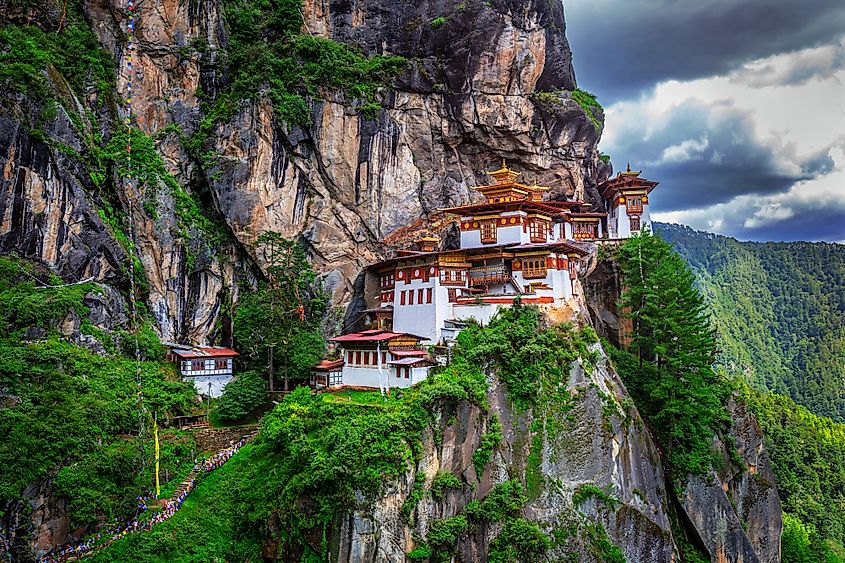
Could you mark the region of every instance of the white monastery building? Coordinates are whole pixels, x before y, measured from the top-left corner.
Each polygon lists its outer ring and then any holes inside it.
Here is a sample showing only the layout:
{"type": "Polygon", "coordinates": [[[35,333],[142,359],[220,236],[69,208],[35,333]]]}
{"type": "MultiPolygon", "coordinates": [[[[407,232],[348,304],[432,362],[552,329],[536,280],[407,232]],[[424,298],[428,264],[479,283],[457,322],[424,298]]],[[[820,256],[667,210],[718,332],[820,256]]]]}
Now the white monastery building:
{"type": "Polygon", "coordinates": [[[169,360],[177,362],[181,374],[184,380],[192,382],[198,394],[204,395],[216,398],[222,395],[224,387],[233,379],[233,359],[240,355],[230,348],[218,347],[201,347],[179,346],[172,346],[168,355],[169,360]]]}
{"type": "Polygon", "coordinates": [[[496,183],[476,188],[486,201],[442,210],[453,217],[460,229],[460,248],[436,251],[440,239],[429,237],[417,239],[418,250],[399,250],[394,257],[367,267],[365,298],[370,308],[364,311],[371,330],[337,337],[331,340],[341,348],[341,359],[324,361],[314,368],[312,383],[317,386],[406,387],[426,378],[431,365],[436,364],[419,345],[447,345],[471,318],[485,325],[503,307],[510,307],[515,299],[546,308],[563,306],[576,290],[577,263],[591,253],[591,242],[626,238],[649,227],[648,194],[658,184],[638,177],[640,172],[625,171],[597,186],[608,214],[583,202],[545,200],[544,195],[548,188],[517,183],[519,174],[505,165],[490,174],[496,183]]]}

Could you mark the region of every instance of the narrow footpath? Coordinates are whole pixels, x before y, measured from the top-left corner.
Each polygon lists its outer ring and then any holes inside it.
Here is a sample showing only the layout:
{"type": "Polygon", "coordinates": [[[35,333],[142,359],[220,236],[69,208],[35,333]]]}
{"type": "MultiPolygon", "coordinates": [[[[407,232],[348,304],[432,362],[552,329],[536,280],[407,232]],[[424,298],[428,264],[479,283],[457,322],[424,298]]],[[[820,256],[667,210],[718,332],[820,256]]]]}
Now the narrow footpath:
{"type": "Polygon", "coordinates": [[[142,519],[147,511],[146,505],[142,504],[140,514],[132,521],[111,530],[102,530],[97,534],[81,542],[71,545],[67,545],[57,552],[45,555],[39,561],[46,563],[61,563],[83,559],[110,545],[114,542],[132,533],[149,531],[156,525],[166,521],[178,511],[189,494],[193,489],[200,474],[212,471],[222,466],[238,452],[242,446],[256,436],[259,431],[256,429],[245,435],[238,441],[220,450],[196,465],[180,484],[169,499],[165,500],[163,508],[148,519],[142,519]]]}

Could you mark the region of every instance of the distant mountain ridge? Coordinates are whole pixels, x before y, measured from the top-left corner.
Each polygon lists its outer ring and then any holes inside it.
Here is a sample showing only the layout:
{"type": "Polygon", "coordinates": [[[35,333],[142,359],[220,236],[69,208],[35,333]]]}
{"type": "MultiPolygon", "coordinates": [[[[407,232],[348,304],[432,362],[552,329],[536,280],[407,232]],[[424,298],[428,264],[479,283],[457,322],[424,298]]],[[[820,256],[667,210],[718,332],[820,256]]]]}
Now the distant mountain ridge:
{"type": "Polygon", "coordinates": [[[845,393],[843,389],[845,358],[845,244],[805,242],[773,243],[741,242],[729,237],[698,231],[680,225],[655,223],[655,232],[676,248],[693,269],[703,292],[711,304],[720,346],[720,359],[729,372],[743,371],[751,384],[787,395],[816,413],[841,422],[845,420],[845,393]]]}

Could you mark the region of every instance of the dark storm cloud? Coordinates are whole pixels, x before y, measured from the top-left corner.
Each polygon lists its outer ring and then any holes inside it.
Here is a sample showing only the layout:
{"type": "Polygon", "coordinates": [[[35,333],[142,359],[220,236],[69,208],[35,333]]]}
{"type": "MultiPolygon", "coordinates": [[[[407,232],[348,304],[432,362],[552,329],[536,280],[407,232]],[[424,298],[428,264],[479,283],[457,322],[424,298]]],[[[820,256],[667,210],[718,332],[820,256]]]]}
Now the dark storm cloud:
{"type": "Polygon", "coordinates": [[[741,240],[768,241],[845,241],[845,208],[838,207],[818,209],[814,206],[797,206],[793,208],[796,213],[793,217],[759,227],[753,228],[744,227],[741,220],[730,234],[741,240]]]}
{"type": "MultiPolygon", "coordinates": [[[[596,93],[605,104],[635,96],[659,82],[671,79],[684,80],[729,73],[750,60],[819,45],[836,43],[845,29],[845,0],[700,0],[696,1],[646,0],[564,0],[567,20],[567,36],[571,43],[579,86],[596,93]]],[[[793,80],[806,80],[806,69],[798,67],[793,80]]]]}
{"type": "MultiPolygon", "coordinates": [[[[653,199],[655,212],[702,207],[727,201],[736,196],[746,194],[768,195],[784,192],[798,180],[810,178],[831,168],[832,162],[825,148],[801,163],[801,171],[792,173],[780,172],[783,168],[771,148],[750,137],[754,126],[749,115],[728,105],[719,109],[718,116],[714,116],[713,107],[699,102],[689,101],[674,108],[659,125],[652,124],[653,129],[646,137],[636,123],[615,135],[612,154],[622,155],[637,168],[645,168],[643,175],[661,182],[660,196],[653,199]]],[[[614,162],[617,167],[625,166],[623,162],[614,162]]]]}

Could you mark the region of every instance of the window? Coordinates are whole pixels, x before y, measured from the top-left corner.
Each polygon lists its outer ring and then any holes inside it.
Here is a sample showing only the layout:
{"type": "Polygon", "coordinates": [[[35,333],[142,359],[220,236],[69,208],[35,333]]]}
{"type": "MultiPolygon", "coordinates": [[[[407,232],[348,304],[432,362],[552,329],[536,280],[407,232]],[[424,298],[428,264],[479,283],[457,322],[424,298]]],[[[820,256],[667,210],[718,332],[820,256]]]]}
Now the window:
{"type": "Polygon", "coordinates": [[[522,267],[523,277],[527,279],[536,278],[545,278],[547,274],[546,261],[545,257],[535,257],[533,258],[525,258],[522,262],[522,267]]]}
{"type": "Polygon", "coordinates": [[[404,375],[405,379],[409,379],[410,377],[410,367],[405,367],[404,370],[404,375]]]}
{"type": "Polygon", "coordinates": [[[412,289],[408,291],[408,305],[414,305],[414,290],[412,289]]]}
{"type": "Polygon", "coordinates": [[[577,222],[573,224],[573,236],[576,240],[585,239],[596,238],[596,223],[577,222]]]}
{"type": "Polygon", "coordinates": [[[216,360],[215,361],[215,369],[221,370],[222,369],[227,369],[228,365],[228,361],[225,359],[218,359],[216,360]]]}
{"type": "Polygon", "coordinates": [[[485,221],[480,223],[480,232],[481,242],[485,244],[494,243],[496,242],[496,221],[485,221]]]}
{"type": "Polygon", "coordinates": [[[448,291],[448,302],[453,303],[457,301],[457,289],[453,288],[449,288],[448,291]]]}
{"type": "Polygon", "coordinates": [[[545,242],[547,239],[547,227],[546,222],[534,219],[529,222],[529,228],[530,238],[532,242],[545,242]]]}
{"type": "Polygon", "coordinates": [[[426,303],[428,304],[432,303],[433,292],[433,288],[426,288],[426,303]]]}
{"type": "Polygon", "coordinates": [[[359,351],[358,350],[355,354],[355,364],[357,365],[361,365],[362,363],[362,353],[359,351]]]}
{"type": "Polygon", "coordinates": [[[400,293],[400,305],[405,305],[406,303],[406,293],[403,289],[400,293]]]}
{"type": "Polygon", "coordinates": [[[423,299],[424,289],[420,287],[417,291],[417,303],[419,304],[423,304],[423,299]]]}
{"type": "Polygon", "coordinates": [[[628,213],[637,213],[642,212],[642,196],[626,196],[626,208],[628,213]]]}
{"type": "Polygon", "coordinates": [[[351,351],[347,351],[347,363],[351,365],[351,364],[355,363],[353,361],[353,352],[351,351]]]}
{"type": "Polygon", "coordinates": [[[387,352],[381,352],[381,362],[382,364],[386,364],[387,360],[387,352]]]}
{"type": "Polygon", "coordinates": [[[335,372],[330,372],[328,376],[328,385],[338,385],[342,384],[342,372],[339,371],[335,372]]]}
{"type": "Polygon", "coordinates": [[[192,371],[200,371],[204,369],[204,361],[202,360],[195,360],[193,361],[192,362],[192,368],[191,366],[192,371]]]}
{"type": "Polygon", "coordinates": [[[630,219],[630,230],[633,231],[639,231],[641,227],[640,224],[640,216],[636,215],[638,216],[631,216],[630,219]]]}
{"type": "Polygon", "coordinates": [[[401,377],[401,372],[402,368],[398,366],[394,369],[396,369],[396,377],[397,379],[401,377]]]}

